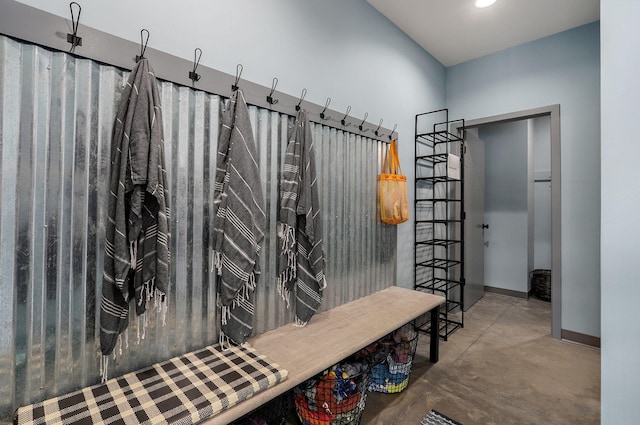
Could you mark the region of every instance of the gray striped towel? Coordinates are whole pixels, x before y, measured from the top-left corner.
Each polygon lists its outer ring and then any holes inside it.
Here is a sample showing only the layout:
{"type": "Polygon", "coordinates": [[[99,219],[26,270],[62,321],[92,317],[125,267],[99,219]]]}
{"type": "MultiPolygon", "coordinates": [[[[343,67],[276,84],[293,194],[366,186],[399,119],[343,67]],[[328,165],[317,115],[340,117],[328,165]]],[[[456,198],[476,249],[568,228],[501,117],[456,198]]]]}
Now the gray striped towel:
{"type": "Polygon", "coordinates": [[[325,261],[322,245],[322,228],[313,142],[308,119],[304,110],[300,110],[297,115],[295,125],[289,138],[281,181],[278,235],[281,242],[278,275],[278,289],[289,307],[291,295],[295,291],[296,302],[295,307],[297,325],[304,326],[319,308],[322,298],[322,291],[326,286],[324,271],[325,261]]]}
{"type": "Polygon", "coordinates": [[[162,316],[163,324],[166,313],[166,296],[169,285],[169,273],[170,255],[169,248],[170,230],[169,226],[170,210],[168,202],[169,197],[164,157],[164,146],[161,104],[154,73],[146,58],[136,64],[129,77],[121,97],[113,130],[111,152],[111,165],[108,197],[102,298],[100,310],[100,338],[103,357],[103,382],[106,378],[108,355],[112,353],[120,335],[128,326],[129,302],[135,300],[136,313],[142,320],[143,334],[149,319],[147,309],[153,305],[162,316]]]}
{"type": "Polygon", "coordinates": [[[259,172],[258,159],[246,102],[241,91],[237,90],[233,94],[223,115],[221,132],[219,137],[214,192],[214,248],[213,260],[218,276],[218,301],[221,306],[221,327],[220,344],[227,347],[230,342],[241,344],[252,334],[254,309],[253,305],[254,291],[260,275],[259,257],[264,237],[266,222],[263,193],[259,172]]]}

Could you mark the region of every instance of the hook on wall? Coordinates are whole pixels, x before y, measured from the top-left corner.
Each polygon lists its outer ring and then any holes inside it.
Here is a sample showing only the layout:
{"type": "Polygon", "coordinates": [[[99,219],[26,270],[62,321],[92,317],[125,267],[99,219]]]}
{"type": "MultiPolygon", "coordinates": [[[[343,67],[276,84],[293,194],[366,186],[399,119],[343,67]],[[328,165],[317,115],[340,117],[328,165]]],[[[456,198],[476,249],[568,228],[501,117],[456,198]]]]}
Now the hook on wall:
{"type": "Polygon", "coordinates": [[[388,137],[390,139],[388,140],[393,140],[393,135],[397,128],[397,124],[398,123],[394,124],[393,130],[391,132],[388,137]]]}
{"type": "Polygon", "coordinates": [[[240,80],[243,70],[243,66],[242,64],[238,64],[236,68],[235,82],[234,83],[231,87],[233,92],[237,91],[239,89],[239,85],[238,84],[240,80]]]}
{"type": "Polygon", "coordinates": [[[296,111],[300,111],[301,107],[301,104],[305,97],[307,93],[307,89],[305,88],[303,88],[301,96],[298,103],[295,108],[296,111]]]}
{"type": "Polygon", "coordinates": [[[71,2],[69,6],[70,7],[72,26],[72,34],[67,33],[67,42],[71,44],[70,52],[73,53],[76,46],[82,46],[82,38],[77,35],[78,26],[80,18],[81,12],[81,5],[76,2],[71,2]],[[77,17],[74,16],[74,12],[73,5],[76,5],[78,8],[78,13],[77,17]]]}
{"type": "Polygon", "coordinates": [[[364,123],[365,123],[368,116],[368,112],[365,112],[365,113],[364,117],[362,121],[358,127],[361,132],[365,133],[369,131],[369,129],[363,129],[364,123]]]}
{"type": "Polygon", "coordinates": [[[136,62],[140,61],[140,60],[145,58],[144,56],[150,36],[150,32],[146,29],[142,29],[140,33],[141,35],[141,48],[140,55],[136,55],[136,62]],[[144,33],[146,32],[147,37],[145,42],[144,38],[144,33]]]}
{"type": "Polygon", "coordinates": [[[330,104],[331,100],[331,98],[329,97],[326,102],[324,108],[321,112],[320,114],[320,118],[323,120],[328,120],[332,117],[329,116],[326,116],[325,113],[327,109],[330,104]]]}
{"type": "Polygon", "coordinates": [[[378,137],[383,137],[384,135],[385,134],[380,134],[379,131],[382,125],[383,121],[383,119],[381,118],[378,126],[374,132],[374,134],[378,137]]]}
{"type": "Polygon", "coordinates": [[[269,94],[266,98],[267,102],[271,105],[277,104],[279,100],[273,98],[273,94],[277,86],[278,82],[278,78],[274,76],[272,83],[272,85],[271,90],[269,94]]]}
{"type": "Polygon", "coordinates": [[[347,123],[346,120],[350,112],[351,108],[350,104],[347,108],[346,112],[344,116],[341,121],[341,123],[342,125],[347,127],[351,125],[351,123],[347,123]]]}
{"type": "Polygon", "coordinates": [[[194,50],[194,63],[193,70],[188,73],[189,77],[192,81],[192,85],[195,85],[195,82],[199,81],[201,77],[201,75],[196,72],[198,66],[202,55],[202,51],[199,47],[194,50]]]}

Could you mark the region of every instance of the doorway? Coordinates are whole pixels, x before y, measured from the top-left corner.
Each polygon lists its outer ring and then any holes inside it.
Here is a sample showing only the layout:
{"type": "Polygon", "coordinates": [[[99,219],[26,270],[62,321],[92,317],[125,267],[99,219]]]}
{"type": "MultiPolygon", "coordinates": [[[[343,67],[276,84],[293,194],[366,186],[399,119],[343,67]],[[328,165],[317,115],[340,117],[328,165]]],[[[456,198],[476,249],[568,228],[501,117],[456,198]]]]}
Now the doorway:
{"type": "MultiPolygon", "coordinates": [[[[536,180],[547,180],[538,182],[550,186],[551,196],[550,266],[552,279],[551,286],[551,333],[554,338],[560,339],[561,335],[561,208],[560,185],[560,108],[558,104],[545,107],[467,121],[464,127],[467,137],[465,159],[465,281],[465,305],[469,306],[483,294],[485,271],[479,268],[480,263],[484,265],[484,260],[479,258],[485,254],[485,242],[484,231],[506,230],[488,228],[484,216],[484,206],[479,206],[477,192],[480,184],[484,190],[483,176],[477,175],[480,162],[484,163],[484,149],[478,149],[478,130],[489,125],[513,123],[548,116],[548,130],[550,134],[550,169],[545,173],[527,177],[533,185],[536,180]],[[471,163],[471,168],[466,167],[471,163]]],[[[526,239],[529,245],[521,266],[530,270],[541,261],[542,256],[535,258],[533,246],[534,234],[528,234],[526,239]]],[[[523,201],[532,205],[536,194],[534,188],[527,192],[529,197],[523,201]]],[[[536,220],[535,213],[524,215],[526,220],[536,220]]],[[[528,292],[528,273],[525,272],[526,286],[522,287],[528,292]]],[[[533,152],[525,157],[533,158],[533,152]]],[[[529,164],[525,164],[525,168],[532,169],[529,164]]],[[[526,229],[534,229],[533,224],[526,229]]],[[[508,233],[511,238],[514,233],[508,233]]],[[[529,126],[527,131],[532,131],[529,126]]],[[[459,130],[460,126],[453,130],[459,130]]]]}

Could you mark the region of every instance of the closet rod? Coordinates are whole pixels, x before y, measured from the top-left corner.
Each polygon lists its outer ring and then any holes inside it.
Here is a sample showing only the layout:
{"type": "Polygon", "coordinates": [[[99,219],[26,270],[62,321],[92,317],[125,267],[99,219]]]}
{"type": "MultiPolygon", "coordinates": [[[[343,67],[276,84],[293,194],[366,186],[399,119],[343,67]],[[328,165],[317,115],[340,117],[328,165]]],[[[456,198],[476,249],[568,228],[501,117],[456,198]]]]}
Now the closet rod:
{"type": "MultiPolygon", "coordinates": [[[[63,52],[67,52],[69,48],[66,36],[69,29],[69,20],[13,0],[3,2],[3,12],[0,16],[0,27],[4,35],[63,52]]],[[[82,47],[75,48],[73,55],[129,70],[135,65],[135,58],[140,52],[140,41],[130,41],[83,25],[81,31],[83,40],[82,47]]],[[[153,48],[150,43],[143,55],[150,60],[158,79],[169,81],[190,88],[194,82],[189,78],[188,71],[193,69],[193,61],[177,57],[153,48]]],[[[267,103],[266,98],[272,88],[243,79],[240,84],[248,104],[290,115],[295,115],[295,108],[299,103],[300,97],[279,92],[271,93],[272,99],[276,93],[279,102],[267,103]]],[[[231,94],[230,86],[235,82],[235,75],[220,71],[202,65],[198,66],[198,90],[228,98],[231,94]]],[[[319,115],[341,117],[345,114],[305,100],[301,103],[311,121],[339,129],[347,129],[341,122],[352,116],[342,119],[322,119],[319,115]]],[[[376,137],[374,132],[377,128],[380,133],[391,134],[390,129],[380,128],[375,123],[363,122],[359,131],[359,126],[350,126],[348,131],[388,143],[387,137],[376,137]]]]}

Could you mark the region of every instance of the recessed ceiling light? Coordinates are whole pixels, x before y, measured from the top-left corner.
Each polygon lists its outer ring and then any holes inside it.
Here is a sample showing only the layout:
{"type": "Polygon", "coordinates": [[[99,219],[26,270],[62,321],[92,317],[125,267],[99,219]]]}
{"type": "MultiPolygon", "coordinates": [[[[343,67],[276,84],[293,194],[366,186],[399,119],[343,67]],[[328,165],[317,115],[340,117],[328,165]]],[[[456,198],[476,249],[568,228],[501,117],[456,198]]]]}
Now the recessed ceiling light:
{"type": "Polygon", "coordinates": [[[496,0],[476,0],[475,5],[476,7],[480,8],[484,8],[490,6],[494,4],[496,0]]]}

